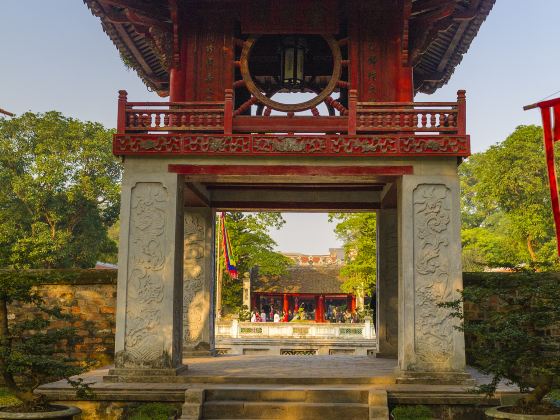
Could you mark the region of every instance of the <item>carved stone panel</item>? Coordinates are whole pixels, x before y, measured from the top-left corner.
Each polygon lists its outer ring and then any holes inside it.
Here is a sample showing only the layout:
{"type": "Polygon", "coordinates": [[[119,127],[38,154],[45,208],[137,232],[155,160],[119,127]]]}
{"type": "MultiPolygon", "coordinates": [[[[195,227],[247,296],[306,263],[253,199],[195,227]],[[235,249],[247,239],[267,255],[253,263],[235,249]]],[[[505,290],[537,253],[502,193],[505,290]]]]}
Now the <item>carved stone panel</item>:
{"type": "Polygon", "coordinates": [[[184,346],[188,348],[208,347],[208,319],[210,308],[210,294],[207,284],[207,263],[206,259],[212,257],[206,254],[206,242],[208,234],[207,221],[202,213],[194,211],[186,211],[184,222],[184,262],[183,317],[183,324],[184,346]]]}
{"type": "Polygon", "coordinates": [[[398,237],[397,214],[395,209],[383,209],[378,211],[378,268],[377,291],[377,328],[379,352],[385,357],[397,356],[398,330],[398,237]]]}
{"type": "Polygon", "coordinates": [[[163,368],[171,367],[170,359],[162,333],[161,317],[166,293],[171,292],[165,289],[164,270],[166,263],[165,243],[164,239],[167,226],[166,211],[169,199],[167,189],[160,183],[147,183],[137,183],[131,191],[131,208],[129,222],[128,267],[126,321],[124,351],[116,355],[116,366],[121,367],[140,367],[163,368]]]}
{"type": "Polygon", "coordinates": [[[453,298],[453,287],[450,278],[450,252],[451,192],[445,185],[431,184],[419,184],[414,191],[413,195],[414,257],[414,280],[415,302],[414,308],[415,320],[415,350],[418,369],[444,369],[450,365],[454,352],[454,324],[449,315],[449,309],[437,307],[438,303],[448,301],[453,298]]]}

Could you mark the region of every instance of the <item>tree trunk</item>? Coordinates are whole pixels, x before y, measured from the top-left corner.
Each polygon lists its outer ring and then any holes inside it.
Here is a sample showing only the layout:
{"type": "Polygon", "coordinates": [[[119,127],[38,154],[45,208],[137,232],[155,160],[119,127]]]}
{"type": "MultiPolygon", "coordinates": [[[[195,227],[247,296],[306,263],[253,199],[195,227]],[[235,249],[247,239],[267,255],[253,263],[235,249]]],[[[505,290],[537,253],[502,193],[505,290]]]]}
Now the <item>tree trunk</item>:
{"type": "Polygon", "coordinates": [[[35,405],[40,401],[44,399],[42,396],[34,394],[32,390],[22,390],[17,384],[12,373],[8,371],[8,359],[11,352],[12,340],[8,320],[8,305],[6,299],[0,299],[0,347],[3,351],[0,354],[0,371],[5,385],[11,393],[15,395],[27,408],[35,405]]]}
{"type": "Polygon", "coordinates": [[[545,383],[541,383],[537,385],[531,393],[526,397],[521,399],[518,403],[522,406],[528,406],[540,404],[542,400],[552,389],[551,385],[552,381],[551,379],[545,383]]]}

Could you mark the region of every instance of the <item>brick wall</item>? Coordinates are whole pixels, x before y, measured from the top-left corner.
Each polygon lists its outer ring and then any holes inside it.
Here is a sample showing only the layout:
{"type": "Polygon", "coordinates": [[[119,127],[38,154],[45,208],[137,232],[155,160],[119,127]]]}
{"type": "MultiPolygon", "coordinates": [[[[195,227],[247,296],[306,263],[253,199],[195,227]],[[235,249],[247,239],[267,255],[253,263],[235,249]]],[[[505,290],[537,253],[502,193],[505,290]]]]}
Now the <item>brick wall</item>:
{"type": "MultiPolygon", "coordinates": [[[[463,273],[463,277],[464,287],[472,287],[480,286],[484,287],[484,282],[489,281],[499,286],[500,294],[502,296],[515,294],[520,281],[533,281],[535,286],[553,285],[557,297],[560,289],[560,273],[542,272],[544,273],[533,273],[530,278],[523,280],[521,276],[515,273],[463,273]]],[[[464,304],[464,312],[465,320],[470,321],[474,321],[486,319],[494,312],[498,312],[503,310],[505,302],[497,295],[489,298],[485,309],[474,303],[467,301],[464,304]]],[[[560,322],[546,327],[542,330],[542,334],[546,337],[548,337],[547,350],[557,353],[560,359],[560,322]]],[[[471,353],[473,338],[466,334],[465,339],[467,362],[471,360],[471,353]]]]}
{"type": "MultiPolygon", "coordinates": [[[[32,272],[38,283],[35,289],[49,307],[57,305],[74,315],[74,322],[57,320],[52,322],[49,327],[53,329],[71,325],[76,328],[77,334],[83,338],[82,342],[76,345],[72,356],[80,360],[90,357],[98,361],[100,365],[112,364],[114,352],[116,289],[117,270],[37,270],[32,272]]],[[[9,318],[20,317],[33,318],[38,312],[30,305],[12,304],[9,308],[9,318]]]]}
{"type": "MultiPolygon", "coordinates": [[[[113,362],[114,348],[116,289],[117,270],[91,270],[48,270],[34,271],[38,283],[37,290],[47,304],[61,306],[74,315],[76,319],[72,324],[83,339],[83,343],[77,344],[75,357],[81,359],[88,356],[98,360],[102,366],[113,362]]],[[[494,276],[499,276],[499,281],[503,284],[505,292],[513,293],[515,288],[509,283],[514,283],[515,276],[508,273],[501,274],[491,273],[464,273],[464,286],[472,286],[478,284],[489,275],[494,276]]],[[[481,319],[489,314],[482,313],[480,306],[467,301],[464,306],[466,320],[473,320],[481,319]]],[[[11,317],[33,317],[33,308],[28,305],[11,305],[10,310],[11,317]]],[[[552,325],[543,332],[551,338],[551,344],[556,344],[560,358],[560,325],[552,325]]],[[[495,296],[490,299],[489,310],[500,311],[500,299],[495,296]]],[[[54,321],[49,328],[56,328],[66,325],[64,321],[54,321]]],[[[550,274],[543,275],[542,281],[551,281],[550,274]]],[[[469,337],[466,337],[467,359],[469,355],[469,337]]],[[[560,273],[556,274],[558,284],[560,285],[560,273]]]]}

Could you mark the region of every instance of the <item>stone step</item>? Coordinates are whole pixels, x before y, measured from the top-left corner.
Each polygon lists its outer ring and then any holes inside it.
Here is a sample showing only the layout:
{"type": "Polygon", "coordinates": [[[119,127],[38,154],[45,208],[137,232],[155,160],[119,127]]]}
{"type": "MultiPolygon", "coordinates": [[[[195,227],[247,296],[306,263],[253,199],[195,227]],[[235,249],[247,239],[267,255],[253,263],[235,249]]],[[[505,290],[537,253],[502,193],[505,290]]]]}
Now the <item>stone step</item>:
{"type": "Polygon", "coordinates": [[[279,402],[275,401],[267,402],[225,401],[208,401],[203,404],[202,413],[202,419],[284,419],[335,420],[345,419],[346,420],[361,420],[369,418],[369,408],[368,404],[351,403],[313,403],[291,402],[279,402]]]}
{"type": "Polygon", "coordinates": [[[255,388],[245,388],[237,387],[232,388],[206,389],[205,400],[212,401],[282,402],[319,403],[349,403],[368,404],[368,399],[369,391],[365,389],[347,389],[343,388],[313,389],[300,387],[294,388],[263,387],[255,388]]]}

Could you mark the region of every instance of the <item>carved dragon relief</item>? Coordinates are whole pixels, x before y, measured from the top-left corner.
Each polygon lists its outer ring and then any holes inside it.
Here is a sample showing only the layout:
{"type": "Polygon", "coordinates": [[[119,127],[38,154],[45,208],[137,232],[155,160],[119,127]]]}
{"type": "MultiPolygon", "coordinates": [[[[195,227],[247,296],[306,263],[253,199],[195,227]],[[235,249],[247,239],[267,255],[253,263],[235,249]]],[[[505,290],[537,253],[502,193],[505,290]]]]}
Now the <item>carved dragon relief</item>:
{"type": "Polygon", "coordinates": [[[169,355],[166,351],[164,338],[161,333],[161,317],[166,293],[163,276],[163,270],[166,262],[164,236],[167,222],[166,213],[168,194],[162,183],[139,183],[132,189],[131,198],[130,229],[128,267],[126,326],[124,351],[119,352],[116,357],[116,367],[140,367],[163,368],[171,367],[169,355]]]}
{"type": "Polygon", "coordinates": [[[451,214],[450,195],[449,189],[444,185],[437,185],[422,184],[417,186],[413,193],[414,213],[414,241],[415,337],[415,350],[417,357],[417,367],[420,371],[424,367],[444,367],[448,365],[453,354],[453,323],[447,309],[437,307],[438,303],[451,300],[453,291],[450,283],[449,266],[449,226],[451,214]]]}

